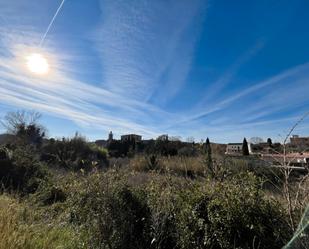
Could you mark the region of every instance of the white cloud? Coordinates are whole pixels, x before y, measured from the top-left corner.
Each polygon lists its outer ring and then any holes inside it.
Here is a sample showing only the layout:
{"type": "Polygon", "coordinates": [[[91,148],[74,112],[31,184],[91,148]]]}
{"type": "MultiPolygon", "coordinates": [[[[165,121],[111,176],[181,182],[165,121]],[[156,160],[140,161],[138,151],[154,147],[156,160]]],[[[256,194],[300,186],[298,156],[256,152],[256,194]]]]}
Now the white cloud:
{"type": "Polygon", "coordinates": [[[190,28],[196,29],[201,23],[205,2],[200,0],[164,1],[154,1],[150,0],[140,1],[107,0],[109,1],[101,1],[102,19],[94,35],[94,40],[97,45],[97,50],[101,57],[103,68],[104,86],[114,92],[137,99],[144,101],[148,100],[156,92],[156,98],[162,100],[175,95],[180,90],[186,79],[190,69],[196,40],[199,33],[195,31],[191,33],[190,28]]]}
{"type": "MultiPolygon", "coordinates": [[[[28,6],[23,0],[18,0],[13,3],[0,2],[0,104],[17,108],[35,109],[44,113],[73,121],[80,126],[106,131],[112,129],[115,133],[134,132],[151,137],[165,132],[187,136],[193,135],[197,138],[207,136],[216,137],[218,141],[226,141],[252,133],[269,135],[273,132],[279,132],[308,106],[307,94],[308,90],[309,63],[295,67],[243,89],[233,89],[223,100],[213,101],[205,100],[189,112],[180,109],[174,114],[157,107],[174,97],[186,82],[192,63],[199,26],[203,17],[199,16],[205,6],[204,1],[195,0],[167,1],[127,1],[113,0],[101,2],[102,16],[100,23],[93,32],[92,39],[100,57],[103,78],[100,86],[88,80],[77,79],[72,72],[78,72],[79,68],[74,68],[74,62],[88,55],[86,51],[59,51],[49,39],[48,48],[39,50],[50,60],[52,71],[48,77],[36,77],[26,72],[24,57],[33,51],[37,51],[43,30],[34,29],[36,23],[41,21],[48,10],[50,1],[46,0],[42,6],[36,1],[30,1],[28,6]],[[276,118],[271,115],[294,108],[300,106],[298,113],[276,118]],[[150,99],[157,104],[148,104],[150,99]],[[195,25],[197,30],[189,31],[195,25]],[[257,94],[260,99],[253,99],[257,94]],[[34,10],[37,15],[31,15],[34,10]]],[[[239,58],[215,84],[210,93],[214,95],[226,86],[236,75],[242,64],[248,60],[260,49],[258,45],[239,58]]]]}
{"type": "MultiPolygon", "coordinates": [[[[174,120],[167,125],[166,131],[181,132],[183,136],[188,136],[192,135],[198,138],[208,136],[215,139],[218,142],[226,142],[236,140],[245,136],[249,137],[253,136],[270,137],[279,134],[285,134],[286,130],[305,112],[309,110],[305,108],[309,105],[307,94],[309,90],[308,77],[309,79],[309,62],[284,71],[277,75],[234,93],[228,96],[222,101],[205,103],[204,108],[200,107],[187,112],[183,113],[179,119],[174,120]]],[[[303,122],[308,125],[308,119],[303,122]]],[[[304,127],[302,131],[304,134],[304,127]]]]}
{"type": "Polygon", "coordinates": [[[23,56],[34,49],[27,46],[20,45],[17,47],[11,47],[9,45],[0,47],[10,53],[0,57],[0,94],[1,104],[6,104],[20,108],[35,109],[42,112],[72,120],[80,125],[92,125],[106,131],[112,127],[116,131],[126,131],[137,132],[150,135],[154,133],[155,130],[150,123],[146,123],[151,119],[151,113],[155,116],[164,114],[165,112],[153,106],[141,103],[135,100],[128,99],[113,93],[101,87],[97,87],[87,82],[82,82],[71,77],[61,70],[61,58],[46,50],[41,52],[50,59],[52,71],[50,75],[39,77],[30,74],[26,71],[25,62],[23,56]],[[134,121],[136,115],[145,122],[140,124],[134,121]]]}
{"type": "MultiPolygon", "coordinates": [[[[268,79],[255,84],[249,87],[234,93],[227,97],[223,100],[213,104],[205,107],[202,109],[207,109],[201,111],[202,107],[199,107],[199,109],[191,111],[191,115],[185,115],[183,120],[180,122],[188,122],[193,120],[200,119],[215,112],[221,111],[229,108],[240,100],[244,98],[250,98],[250,96],[254,94],[263,92],[267,88],[268,93],[276,96],[273,104],[281,105],[282,103],[281,101],[279,104],[278,100],[282,100],[289,106],[293,106],[294,103],[300,100],[298,94],[293,93],[288,89],[291,87],[296,87],[295,81],[299,82],[298,83],[297,89],[305,93],[309,85],[302,82],[306,82],[309,77],[309,63],[305,63],[305,64],[294,67],[268,79]],[[289,95],[289,101],[287,102],[285,98],[281,94],[284,92],[289,95]],[[280,92],[277,91],[279,87],[275,85],[284,85],[284,89],[280,92]]],[[[238,118],[240,113],[243,110],[247,110],[252,108],[256,108],[256,101],[252,98],[242,109],[238,110],[234,110],[233,114],[237,115],[238,118]]],[[[268,101],[263,99],[262,103],[266,106],[271,107],[269,101],[274,97],[270,97],[268,101]]],[[[302,99],[304,102],[304,95],[302,99]]]]}

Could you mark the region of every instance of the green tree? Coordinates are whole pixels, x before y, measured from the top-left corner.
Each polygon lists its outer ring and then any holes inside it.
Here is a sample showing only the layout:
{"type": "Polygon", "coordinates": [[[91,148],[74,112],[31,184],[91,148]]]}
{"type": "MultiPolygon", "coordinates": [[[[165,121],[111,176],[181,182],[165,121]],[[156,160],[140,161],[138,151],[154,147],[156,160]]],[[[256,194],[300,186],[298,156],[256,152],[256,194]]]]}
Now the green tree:
{"type": "Polygon", "coordinates": [[[245,156],[249,155],[249,151],[248,144],[246,138],[244,138],[243,142],[242,151],[244,156],[245,156]]]}
{"type": "Polygon", "coordinates": [[[272,139],[270,138],[268,138],[267,141],[268,146],[271,147],[272,145],[272,139]]]}
{"type": "Polygon", "coordinates": [[[214,170],[212,160],[212,154],[210,142],[208,136],[205,143],[205,162],[207,169],[207,171],[212,175],[210,176],[214,176],[214,170]]]}

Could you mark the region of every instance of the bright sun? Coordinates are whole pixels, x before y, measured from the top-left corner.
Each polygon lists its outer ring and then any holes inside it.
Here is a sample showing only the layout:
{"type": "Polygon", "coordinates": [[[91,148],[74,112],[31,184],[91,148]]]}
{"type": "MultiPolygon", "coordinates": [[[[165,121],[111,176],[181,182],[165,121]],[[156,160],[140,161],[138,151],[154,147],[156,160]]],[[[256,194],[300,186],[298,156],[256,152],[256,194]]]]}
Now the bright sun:
{"type": "Polygon", "coordinates": [[[47,74],[49,70],[49,66],[48,62],[46,58],[40,54],[36,53],[33,53],[26,57],[27,62],[27,66],[29,70],[33,73],[42,75],[47,74]]]}

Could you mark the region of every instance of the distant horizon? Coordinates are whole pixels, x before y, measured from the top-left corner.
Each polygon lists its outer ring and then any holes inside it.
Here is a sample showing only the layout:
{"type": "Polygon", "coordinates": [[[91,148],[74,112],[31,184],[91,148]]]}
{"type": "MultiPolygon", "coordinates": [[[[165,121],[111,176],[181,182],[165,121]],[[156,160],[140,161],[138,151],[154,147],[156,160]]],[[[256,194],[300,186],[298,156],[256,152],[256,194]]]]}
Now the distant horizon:
{"type": "MultiPolygon", "coordinates": [[[[216,143],[241,142],[243,138],[260,137],[265,140],[269,137],[279,142],[294,123],[309,110],[309,14],[309,0],[262,1],[190,0],[153,1],[99,0],[88,1],[54,0],[12,0],[0,2],[0,119],[8,112],[24,109],[42,112],[42,124],[48,129],[50,137],[71,137],[77,131],[92,141],[105,138],[111,129],[118,138],[121,134],[136,133],[146,138],[155,138],[163,133],[173,136],[194,137],[197,142],[208,137],[216,143]]],[[[309,135],[309,117],[296,128],[295,133],[304,136],[309,135]]],[[[0,126],[0,134],[5,131],[0,126]]]]}
{"type": "MultiPolygon", "coordinates": [[[[170,137],[176,137],[180,139],[180,141],[185,142],[188,138],[192,139],[193,138],[195,143],[199,143],[203,140],[204,143],[208,137],[209,138],[211,143],[221,144],[236,143],[242,143],[244,138],[246,138],[249,143],[251,138],[256,138],[256,136],[254,136],[244,137],[237,141],[227,139],[224,141],[218,141],[212,140],[211,136],[207,136],[204,138],[199,139],[199,140],[194,137],[182,137],[181,135],[176,135],[162,134],[164,133],[160,134],[156,137],[144,137],[143,134],[134,134],[136,135],[140,135],[142,136],[142,140],[151,140],[151,139],[155,140],[161,135],[168,135],[170,139],[170,137]]],[[[53,138],[55,139],[70,138],[74,137],[77,134],[83,137],[85,137],[88,142],[94,142],[100,140],[108,140],[108,136],[109,132],[107,133],[105,137],[104,136],[100,137],[95,137],[91,138],[86,135],[88,134],[80,133],[79,131],[75,131],[73,134],[63,135],[53,136],[49,134],[48,130],[47,128],[47,133],[46,138],[48,139],[53,138]]],[[[267,142],[267,138],[271,138],[273,143],[282,143],[284,139],[287,134],[284,134],[286,135],[281,137],[277,136],[277,139],[273,137],[257,137],[262,139],[264,141],[262,142],[267,142]]],[[[116,140],[120,140],[122,135],[127,135],[133,133],[128,133],[118,134],[115,136],[114,132],[112,137],[116,140]]],[[[299,134],[293,133],[289,136],[291,137],[294,135],[298,135],[301,137],[309,137],[309,134],[299,134]]],[[[5,131],[0,129],[0,135],[8,135],[10,134],[5,131]]]]}

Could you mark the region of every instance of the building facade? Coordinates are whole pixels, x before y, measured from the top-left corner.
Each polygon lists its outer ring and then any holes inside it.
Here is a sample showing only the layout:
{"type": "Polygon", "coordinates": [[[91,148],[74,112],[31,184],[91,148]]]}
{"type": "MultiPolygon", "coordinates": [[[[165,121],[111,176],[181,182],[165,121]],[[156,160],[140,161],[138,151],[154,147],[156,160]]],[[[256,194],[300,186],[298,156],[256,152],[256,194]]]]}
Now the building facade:
{"type": "Polygon", "coordinates": [[[241,143],[231,143],[227,144],[226,150],[226,154],[242,154],[242,150],[243,144],[241,143]]]}
{"type": "Polygon", "coordinates": [[[131,141],[137,142],[141,142],[142,140],[142,136],[140,135],[132,134],[128,134],[126,135],[122,135],[121,137],[121,141],[126,142],[124,141],[129,142],[133,142],[131,141]]]}
{"type": "Polygon", "coordinates": [[[309,150],[309,137],[301,137],[297,135],[293,135],[290,139],[290,145],[294,147],[308,147],[309,150]]]}

